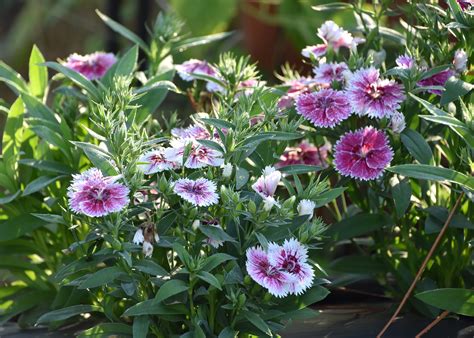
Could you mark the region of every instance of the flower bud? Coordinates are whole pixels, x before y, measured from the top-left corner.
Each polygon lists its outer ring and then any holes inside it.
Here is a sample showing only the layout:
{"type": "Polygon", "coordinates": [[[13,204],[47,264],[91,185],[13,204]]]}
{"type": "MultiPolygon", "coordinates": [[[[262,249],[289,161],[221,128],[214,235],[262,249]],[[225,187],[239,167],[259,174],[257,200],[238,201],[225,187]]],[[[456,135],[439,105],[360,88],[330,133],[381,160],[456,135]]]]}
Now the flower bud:
{"type": "Polygon", "coordinates": [[[223,163],[222,170],[222,176],[226,178],[232,177],[231,176],[233,171],[233,167],[232,164],[228,163],[224,164],[223,163]]]}
{"type": "Polygon", "coordinates": [[[405,119],[403,114],[399,112],[394,112],[391,117],[390,126],[393,132],[399,134],[404,130],[406,126],[405,119]]]}
{"type": "Polygon", "coordinates": [[[200,220],[197,219],[193,221],[192,225],[192,229],[195,231],[197,231],[197,230],[200,226],[200,220]]]}
{"type": "Polygon", "coordinates": [[[297,207],[297,210],[300,216],[304,215],[308,215],[309,217],[309,221],[313,216],[314,210],[316,206],[314,202],[310,200],[304,199],[300,201],[297,207]]]}
{"type": "Polygon", "coordinates": [[[466,52],[462,49],[457,49],[459,50],[456,50],[453,61],[454,66],[456,70],[456,71],[460,72],[460,73],[465,71],[467,69],[467,65],[468,57],[466,52]]]}

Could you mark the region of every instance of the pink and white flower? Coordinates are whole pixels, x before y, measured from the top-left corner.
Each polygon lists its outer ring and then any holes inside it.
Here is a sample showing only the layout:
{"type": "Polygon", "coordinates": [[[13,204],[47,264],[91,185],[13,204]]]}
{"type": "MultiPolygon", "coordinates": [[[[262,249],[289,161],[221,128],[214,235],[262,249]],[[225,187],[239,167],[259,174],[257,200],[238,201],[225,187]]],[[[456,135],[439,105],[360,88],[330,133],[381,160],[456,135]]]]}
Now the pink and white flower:
{"type": "Polygon", "coordinates": [[[300,144],[295,147],[288,147],[282,155],[281,154],[280,160],[277,164],[277,167],[280,168],[285,166],[298,164],[313,165],[319,165],[325,167],[327,166],[327,160],[328,152],[331,148],[329,144],[324,145],[319,147],[314,146],[306,141],[302,141],[300,144]]]}
{"type": "Polygon", "coordinates": [[[224,162],[221,152],[201,144],[192,139],[174,139],[170,141],[171,148],[164,149],[164,155],[167,161],[174,162],[179,164],[183,164],[184,155],[186,147],[189,147],[190,151],[185,163],[184,164],[185,167],[194,169],[201,168],[208,166],[213,166],[217,167],[222,165],[224,162]]]}
{"type": "Polygon", "coordinates": [[[69,204],[72,211],[76,213],[81,213],[91,217],[101,217],[121,210],[127,206],[130,200],[128,196],[130,191],[128,187],[116,182],[119,176],[113,177],[104,177],[101,171],[96,168],[92,168],[80,174],[73,175],[73,180],[71,185],[68,189],[67,195],[69,198],[69,204]]]}
{"type": "Polygon", "coordinates": [[[322,89],[322,90],[298,96],[296,103],[296,108],[298,113],[318,127],[327,127],[332,128],[350,116],[352,112],[350,104],[344,92],[331,89],[322,89]]]}
{"type": "Polygon", "coordinates": [[[270,265],[275,267],[278,271],[290,274],[295,280],[289,283],[289,293],[291,294],[300,295],[309,288],[313,284],[314,272],[311,266],[307,262],[308,257],[307,252],[307,248],[297,241],[297,240],[293,238],[289,240],[285,240],[282,246],[278,245],[274,243],[270,243],[268,247],[268,258],[270,265]]]}
{"type": "Polygon", "coordinates": [[[164,150],[163,148],[159,148],[161,149],[152,150],[144,154],[137,161],[141,163],[137,166],[143,173],[148,175],[167,170],[171,170],[177,168],[178,166],[177,162],[168,161],[165,157],[164,150]]]}
{"type": "Polygon", "coordinates": [[[192,125],[191,125],[186,128],[173,128],[171,131],[172,136],[176,137],[177,138],[183,138],[204,139],[210,139],[211,135],[207,129],[203,126],[199,124],[194,124],[192,125]]]}
{"type": "Polygon", "coordinates": [[[325,55],[327,51],[327,45],[325,44],[317,44],[319,45],[314,45],[305,47],[301,52],[302,56],[309,58],[313,57],[313,58],[317,59],[325,55]]]}
{"type": "Polygon", "coordinates": [[[263,198],[264,202],[265,210],[270,210],[274,205],[279,206],[274,197],[277,187],[281,179],[281,172],[270,166],[267,166],[263,171],[263,173],[252,186],[252,189],[256,192],[263,198]]]}
{"type": "Polygon", "coordinates": [[[362,69],[354,73],[349,82],[347,90],[347,96],[355,113],[362,116],[367,115],[371,117],[379,118],[388,117],[400,108],[400,103],[404,100],[405,96],[401,85],[392,80],[384,79],[380,78],[379,70],[371,67],[366,69],[362,69]]]}
{"type": "Polygon", "coordinates": [[[306,199],[302,199],[299,203],[297,207],[298,214],[301,216],[306,215],[310,216],[309,217],[309,219],[310,221],[313,216],[314,212],[314,210],[316,207],[315,201],[314,203],[313,201],[306,199]]]}
{"type": "Polygon", "coordinates": [[[196,206],[209,206],[217,203],[219,198],[218,194],[216,192],[217,187],[215,183],[211,181],[204,178],[199,178],[195,180],[185,178],[177,180],[174,184],[173,191],[179,196],[185,200],[196,206]]]}
{"type": "Polygon", "coordinates": [[[410,69],[416,66],[415,60],[413,58],[406,54],[402,55],[400,55],[395,61],[398,67],[404,69],[410,69]]]}
{"type": "Polygon", "coordinates": [[[216,74],[216,70],[205,61],[201,60],[194,59],[190,59],[181,64],[175,66],[179,76],[185,81],[192,81],[197,79],[192,75],[195,74],[204,75],[214,77],[216,74]]]}
{"type": "Polygon", "coordinates": [[[330,86],[334,82],[341,82],[345,80],[344,73],[346,71],[348,71],[348,67],[346,63],[342,62],[340,63],[323,63],[313,69],[315,75],[314,80],[319,84],[330,86]]]}
{"type": "Polygon", "coordinates": [[[301,94],[306,93],[310,93],[312,88],[316,87],[316,83],[313,78],[309,77],[302,77],[298,79],[289,80],[283,84],[290,87],[285,95],[281,97],[278,103],[278,108],[285,109],[293,106],[295,99],[301,94]]]}
{"type": "Polygon", "coordinates": [[[109,69],[114,65],[117,60],[114,54],[110,53],[96,52],[91,54],[85,55],[80,55],[75,53],[69,56],[64,63],[64,66],[73,70],[81,74],[90,80],[94,80],[102,78],[109,69]]]}
{"type": "Polygon", "coordinates": [[[395,112],[391,117],[390,126],[391,130],[395,133],[399,134],[405,129],[406,125],[405,118],[403,114],[399,112],[395,112]]]}
{"type": "Polygon", "coordinates": [[[285,271],[281,271],[274,266],[270,265],[268,254],[258,246],[253,248],[249,248],[246,253],[247,260],[246,265],[247,272],[254,281],[263,287],[267,289],[269,293],[279,298],[287,296],[290,290],[291,283],[295,282],[296,278],[285,271]]]}
{"type": "Polygon", "coordinates": [[[353,132],[349,132],[342,136],[335,146],[335,157],[334,161],[336,170],[343,175],[363,180],[372,180],[381,176],[384,170],[390,163],[394,154],[389,144],[388,139],[385,133],[372,127],[367,127],[353,132]]]}

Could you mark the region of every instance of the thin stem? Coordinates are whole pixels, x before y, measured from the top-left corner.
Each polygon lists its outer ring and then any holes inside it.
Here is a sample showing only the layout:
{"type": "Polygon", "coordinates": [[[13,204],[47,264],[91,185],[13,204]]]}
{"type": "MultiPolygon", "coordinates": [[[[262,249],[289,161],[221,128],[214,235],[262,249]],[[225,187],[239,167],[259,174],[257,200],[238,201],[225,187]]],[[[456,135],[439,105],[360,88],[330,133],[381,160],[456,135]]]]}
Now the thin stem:
{"type": "Polygon", "coordinates": [[[439,316],[426,327],[415,336],[415,338],[419,338],[425,334],[430,330],[442,320],[449,314],[449,311],[445,310],[447,311],[442,312],[439,316]]]}
{"type": "Polygon", "coordinates": [[[386,331],[394,321],[407,301],[409,297],[413,291],[418,281],[421,277],[425,269],[435,250],[439,244],[451,221],[456,211],[459,206],[464,195],[462,192],[457,199],[455,205],[451,210],[446,221],[443,226],[436,239],[429,251],[417,273],[415,278],[407,291],[404,296],[401,302],[395,312],[377,336],[377,338],[380,338],[386,331]]]}

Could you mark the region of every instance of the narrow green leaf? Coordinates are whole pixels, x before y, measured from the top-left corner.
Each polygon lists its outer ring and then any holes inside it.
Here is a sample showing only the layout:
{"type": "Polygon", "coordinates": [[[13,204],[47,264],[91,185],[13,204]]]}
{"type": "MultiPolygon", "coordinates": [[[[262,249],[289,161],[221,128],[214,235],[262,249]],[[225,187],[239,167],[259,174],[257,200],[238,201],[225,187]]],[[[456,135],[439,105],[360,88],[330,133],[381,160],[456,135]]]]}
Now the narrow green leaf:
{"type": "Polygon", "coordinates": [[[150,54],[150,51],[146,43],[137,35],[131,31],[127,28],[113,20],[98,10],[96,10],[97,15],[102,19],[102,21],[114,31],[118,33],[135,44],[139,46],[148,54],[150,54]]]}
{"type": "Polygon", "coordinates": [[[101,308],[91,305],[75,305],[72,306],[49,312],[43,315],[38,319],[37,324],[43,324],[58,321],[64,320],[80,314],[92,312],[102,312],[101,308]]]}
{"type": "Polygon", "coordinates": [[[104,286],[109,283],[113,281],[125,272],[119,267],[114,266],[112,267],[107,267],[99,270],[89,276],[80,284],[78,288],[81,289],[95,288],[97,287],[104,286]]]}
{"type": "Polygon", "coordinates": [[[215,268],[223,263],[228,261],[231,260],[235,260],[236,258],[230,255],[223,253],[216,253],[211,256],[207,257],[204,261],[202,266],[202,270],[209,272],[210,272],[215,268]]]}
{"type": "Polygon", "coordinates": [[[316,204],[316,208],[318,208],[327,204],[341,195],[348,188],[342,187],[338,187],[336,188],[332,188],[329,190],[318,195],[313,199],[316,204]]]}
{"type": "Polygon", "coordinates": [[[260,330],[269,336],[273,336],[271,330],[265,321],[256,313],[248,311],[243,311],[243,316],[251,323],[260,330]]]}
{"type": "Polygon", "coordinates": [[[442,95],[440,100],[440,104],[444,106],[445,105],[465,95],[471,91],[474,87],[474,85],[463,81],[453,76],[449,78],[445,85],[445,90],[442,95]]]}
{"type": "Polygon", "coordinates": [[[44,65],[55,70],[60,73],[64,75],[80,87],[84,89],[91,95],[93,100],[99,101],[100,95],[98,90],[93,83],[81,74],[58,63],[54,62],[46,62],[42,65],[44,65]]]}
{"type": "Polygon", "coordinates": [[[0,81],[4,81],[17,95],[21,92],[29,93],[28,87],[25,81],[19,73],[18,73],[2,61],[0,61],[0,81]]]}
{"type": "Polygon", "coordinates": [[[137,270],[154,276],[166,276],[169,274],[165,269],[155,262],[151,260],[147,259],[145,259],[135,263],[134,266],[137,270]]]}
{"type": "Polygon", "coordinates": [[[403,165],[400,165],[387,168],[390,171],[399,174],[403,176],[425,180],[444,181],[455,183],[472,190],[474,190],[474,178],[461,173],[454,170],[442,167],[437,167],[426,165],[418,164],[407,164],[403,165]]]}
{"type": "Polygon", "coordinates": [[[351,9],[352,7],[352,5],[348,3],[340,2],[334,2],[332,3],[331,3],[323,5],[312,6],[312,9],[316,11],[331,11],[338,10],[351,9]]]}
{"type": "Polygon", "coordinates": [[[220,283],[218,279],[213,275],[206,271],[199,271],[196,276],[200,279],[206,282],[211,285],[220,290],[222,290],[222,288],[220,283]]]}
{"type": "Polygon", "coordinates": [[[248,181],[250,176],[249,172],[245,169],[241,167],[237,167],[236,172],[235,178],[236,182],[236,189],[239,190],[243,187],[245,186],[245,185],[248,181]]]}
{"type": "Polygon", "coordinates": [[[424,164],[428,164],[432,163],[433,155],[430,147],[421,134],[411,129],[405,128],[401,135],[401,140],[404,145],[410,153],[419,163],[424,164]]]}
{"type": "Polygon", "coordinates": [[[184,304],[169,305],[165,305],[160,303],[155,303],[157,302],[153,299],[147,300],[137,304],[129,308],[124,312],[123,316],[131,316],[154,315],[183,315],[187,314],[188,310],[184,304]]]}
{"type": "Polygon", "coordinates": [[[230,35],[234,32],[221,32],[223,33],[218,33],[205,36],[196,37],[185,39],[173,45],[172,49],[181,52],[189,48],[198,46],[211,43],[225,38],[230,35]]]}
{"type": "Polygon", "coordinates": [[[392,195],[397,215],[400,218],[404,216],[407,209],[410,204],[411,195],[412,191],[411,192],[411,187],[407,179],[399,180],[397,176],[393,176],[390,181],[392,195]]]}
{"type": "Polygon", "coordinates": [[[33,167],[39,170],[42,170],[56,173],[68,175],[74,173],[74,170],[70,167],[64,164],[59,162],[43,160],[27,159],[21,159],[18,163],[28,166],[33,167]]]}
{"type": "Polygon", "coordinates": [[[138,316],[134,318],[133,323],[133,338],[147,338],[149,330],[150,320],[151,319],[147,316],[138,316]]]}
{"type": "Polygon", "coordinates": [[[470,289],[452,288],[446,288],[442,289],[436,289],[423,292],[416,294],[415,297],[432,306],[455,313],[467,316],[474,317],[474,290],[470,289]]]}
{"type": "Polygon", "coordinates": [[[155,298],[154,301],[155,303],[159,303],[173,296],[183,292],[187,291],[189,286],[188,286],[186,282],[177,279],[173,279],[166,282],[159,288],[155,298]]]}
{"type": "Polygon", "coordinates": [[[115,74],[117,76],[130,76],[137,66],[138,54],[138,47],[139,46],[135,45],[124,54],[117,63],[115,74]]]}
{"type": "Polygon", "coordinates": [[[63,175],[61,176],[52,177],[48,176],[41,176],[37,178],[28,184],[23,191],[22,196],[27,196],[41,190],[60,179],[66,176],[63,175]]]}
{"type": "Polygon", "coordinates": [[[8,114],[3,134],[2,149],[4,159],[8,159],[12,157],[15,153],[17,155],[23,141],[23,128],[24,106],[21,97],[18,97],[15,101],[10,108],[8,114]]]}
{"type": "Polygon", "coordinates": [[[45,62],[45,60],[41,52],[36,45],[33,45],[29,61],[29,71],[30,91],[33,96],[40,98],[42,98],[48,85],[48,72],[47,68],[41,65],[45,62]]]}
{"type": "Polygon", "coordinates": [[[0,221],[0,242],[3,241],[12,240],[21,237],[22,235],[32,233],[36,229],[47,224],[45,221],[31,215],[27,214],[22,215],[10,218],[9,219],[0,221]]]}
{"type": "Polygon", "coordinates": [[[297,164],[293,165],[290,165],[279,168],[278,170],[283,173],[288,174],[303,174],[321,171],[324,168],[320,166],[311,165],[297,164]]]}
{"type": "Polygon", "coordinates": [[[371,214],[363,213],[352,216],[330,226],[324,235],[331,236],[336,241],[348,239],[361,236],[384,227],[394,225],[392,220],[387,214],[371,214]]]}
{"type": "Polygon", "coordinates": [[[219,241],[225,241],[236,242],[234,238],[233,238],[225,232],[222,228],[214,226],[205,225],[201,225],[199,228],[201,232],[205,234],[208,237],[214,240],[219,241]]]}

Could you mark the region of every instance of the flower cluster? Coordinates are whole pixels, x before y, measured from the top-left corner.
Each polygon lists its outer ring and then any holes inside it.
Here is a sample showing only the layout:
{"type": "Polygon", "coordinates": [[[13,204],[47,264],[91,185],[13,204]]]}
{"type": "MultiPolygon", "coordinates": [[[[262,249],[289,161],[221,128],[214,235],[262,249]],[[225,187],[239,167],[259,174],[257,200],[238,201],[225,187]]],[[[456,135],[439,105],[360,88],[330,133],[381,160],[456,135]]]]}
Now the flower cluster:
{"type": "Polygon", "coordinates": [[[293,238],[289,240],[285,240],[282,246],[273,243],[269,243],[267,252],[258,247],[249,248],[246,253],[247,259],[246,268],[251,278],[260,285],[268,290],[269,293],[277,297],[284,297],[290,294],[300,295],[312,285],[314,276],[314,272],[312,268],[308,263],[307,248],[293,238]]]}

